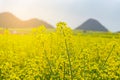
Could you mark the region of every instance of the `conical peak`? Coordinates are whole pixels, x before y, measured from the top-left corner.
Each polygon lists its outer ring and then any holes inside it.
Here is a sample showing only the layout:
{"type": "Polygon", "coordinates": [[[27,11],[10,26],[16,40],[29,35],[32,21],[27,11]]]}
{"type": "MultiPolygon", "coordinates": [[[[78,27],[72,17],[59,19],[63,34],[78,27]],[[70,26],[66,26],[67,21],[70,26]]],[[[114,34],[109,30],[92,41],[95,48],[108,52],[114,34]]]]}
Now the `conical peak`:
{"type": "Polygon", "coordinates": [[[76,28],[77,29],[83,30],[96,31],[108,31],[100,22],[95,19],[91,18],[89,19],[83,23],[83,24],[76,28]]]}

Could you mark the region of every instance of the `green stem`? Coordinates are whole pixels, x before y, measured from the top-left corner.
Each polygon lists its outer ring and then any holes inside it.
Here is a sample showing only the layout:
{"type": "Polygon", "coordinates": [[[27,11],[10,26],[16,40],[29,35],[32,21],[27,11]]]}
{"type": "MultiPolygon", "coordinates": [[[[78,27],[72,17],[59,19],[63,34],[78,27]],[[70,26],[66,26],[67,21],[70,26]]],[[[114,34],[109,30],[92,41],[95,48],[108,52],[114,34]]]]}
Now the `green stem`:
{"type": "MultiPolygon", "coordinates": [[[[73,80],[72,67],[70,58],[70,54],[67,43],[66,38],[65,40],[65,44],[67,53],[69,65],[70,67],[70,72],[71,80],[73,80]]],[[[64,32],[63,30],[63,32],[64,38],[66,36],[64,32]]]]}
{"type": "MultiPolygon", "coordinates": [[[[53,73],[50,61],[47,56],[47,53],[45,49],[44,50],[44,54],[47,61],[50,69],[50,73],[53,74],[53,73]]],[[[44,48],[44,44],[43,42],[43,46],[44,48]]]]}
{"type": "Polygon", "coordinates": [[[65,80],[65,61],[64,64],[64,75],[63,80],[65,80]]]}
{"type": "Polygon", "coordinates": [[[85,65],[86,67],[85,62],[85,53],[84,56],[84,80],[86,80],[86,79],[85,76],[86,78],[85,69],[85,65]]]}
{"type": "Polygon", "coordinates": [[[113,49],[114,51],[115,46],[114,44],[111,50],[106,59],[104,63],[103,62],[103,67],[104,67],[108,59],[112,53],[113,49]]]}

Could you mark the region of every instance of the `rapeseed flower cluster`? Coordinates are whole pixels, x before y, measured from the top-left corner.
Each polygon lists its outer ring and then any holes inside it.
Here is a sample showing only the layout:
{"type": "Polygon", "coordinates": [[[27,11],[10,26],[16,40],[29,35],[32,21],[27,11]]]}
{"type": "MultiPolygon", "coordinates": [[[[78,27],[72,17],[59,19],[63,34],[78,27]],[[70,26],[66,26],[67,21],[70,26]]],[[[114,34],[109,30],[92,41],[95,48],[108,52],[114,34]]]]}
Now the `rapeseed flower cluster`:
{"type": "Polygon", "coordinates": [[[71,29],[69,27],[66,23],[62,22],[61,22],[57,24],[57,27],[55,31],[48,32],[48,30],[43,26],[41,26],[37,28],[32,29],[30,33],[22,35],[20,34],[10,34],[9,30],[4,30],[4,34],[0,34],[0,80],[120,80],[120,39],[120,34],[113,35],[110,33],[106,33],[102,34],[95,33],[95,35],[80,32],[76,33],[71,29]]]}

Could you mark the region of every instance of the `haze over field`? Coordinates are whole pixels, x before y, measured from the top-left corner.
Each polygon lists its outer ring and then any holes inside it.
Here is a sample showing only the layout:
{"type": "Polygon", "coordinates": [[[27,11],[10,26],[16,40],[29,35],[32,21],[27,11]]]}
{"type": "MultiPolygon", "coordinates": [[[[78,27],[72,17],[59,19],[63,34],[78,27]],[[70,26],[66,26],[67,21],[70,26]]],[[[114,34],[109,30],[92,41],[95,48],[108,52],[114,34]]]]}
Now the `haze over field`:
{"type": "Polygon", "coordinates": [[[111,31],[120,31],[120,12],[120,0],[0,0],[0,13],[3,12],[10,12],[22,19],[25,20],[26,20],[36,17],[34,18],[38,18],[48,22],[55,26],[56,23],[60,21],[64,21],[68,23],[71,27],[71,28],[75,28],[80,25],[85,21],[90,18],[92,18],[96,19],[102,23],[104,25],[111,31]]]}

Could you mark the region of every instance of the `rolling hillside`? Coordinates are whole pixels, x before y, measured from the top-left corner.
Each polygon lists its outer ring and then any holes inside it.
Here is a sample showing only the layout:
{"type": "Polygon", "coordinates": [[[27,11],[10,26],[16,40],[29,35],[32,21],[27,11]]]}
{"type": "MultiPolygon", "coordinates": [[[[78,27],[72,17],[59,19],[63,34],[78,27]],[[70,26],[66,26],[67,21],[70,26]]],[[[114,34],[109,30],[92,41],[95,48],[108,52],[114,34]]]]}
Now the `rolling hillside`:
{"type": "Polygon", "coordinates": [[[37,27],[41,25],[45,25],[47,29],[48,28],[53,28],[53,26],[46,22],[41,20],[37,19],[36,18],[25,21],[23,21],[18,18],[12,14],[8,12],[3,12],[5,13],[0,13],[0,27],[5,28],[32,28],[37,27]]]}

